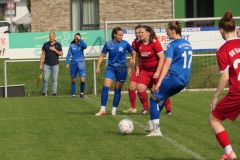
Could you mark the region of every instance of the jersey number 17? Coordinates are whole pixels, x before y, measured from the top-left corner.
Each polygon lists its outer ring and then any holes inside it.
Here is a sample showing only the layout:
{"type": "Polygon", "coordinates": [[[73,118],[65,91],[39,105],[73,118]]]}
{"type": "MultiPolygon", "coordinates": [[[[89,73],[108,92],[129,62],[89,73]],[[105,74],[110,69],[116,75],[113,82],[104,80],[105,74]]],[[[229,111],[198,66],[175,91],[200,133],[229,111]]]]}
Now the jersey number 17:
{"type": "Polygon", "coordinates": [[[190,68],[191,67],[192,57],[192,51],[184,51],[184,54],[183,52],[182,56],[184,59],[184,61],[183,68],[187,68],[185,67],[190,68]]]}

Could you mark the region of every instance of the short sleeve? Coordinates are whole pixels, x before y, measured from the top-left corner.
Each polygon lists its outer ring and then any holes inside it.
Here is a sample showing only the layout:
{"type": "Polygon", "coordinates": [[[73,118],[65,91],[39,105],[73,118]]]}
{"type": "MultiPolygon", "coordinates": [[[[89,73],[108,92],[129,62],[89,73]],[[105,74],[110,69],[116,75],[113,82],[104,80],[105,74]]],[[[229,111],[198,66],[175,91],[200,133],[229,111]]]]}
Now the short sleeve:
{"type": "Polygon", "coordinates": [[[220,48],[217,52],[217,58],[219,69],[220,72],[225,70],[229,65],[228,56],[229,55],[225,53],[227,52],[224,52],[223,48],[220,48]]]}
{"type": "Polygon", "coordinates": [[[159,41],[158,40],[154,40],[153,48],[154,48],[155,53],[158,53],[163,52],[163,49],[159,41]]]}

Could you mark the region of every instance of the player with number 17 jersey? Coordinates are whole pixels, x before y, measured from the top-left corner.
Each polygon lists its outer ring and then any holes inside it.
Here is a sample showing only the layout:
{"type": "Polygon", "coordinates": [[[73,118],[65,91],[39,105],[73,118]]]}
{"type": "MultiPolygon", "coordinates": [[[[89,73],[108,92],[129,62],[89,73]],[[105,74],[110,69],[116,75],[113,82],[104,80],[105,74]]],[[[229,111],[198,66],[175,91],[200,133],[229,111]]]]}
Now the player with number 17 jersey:
{"type": "Polygon", "coordinates": [[[179,39],[177,39],[169,43],[165,56],[165,59],[170,58],[172,59],[172,63],[169,69],[169,74],[173,75],[184,83],[188,83],[190,79],[190,75],[192,67],[191,65],[192,59],[192,47],[190,43],[188,41],[183,38],[179,39]]]}

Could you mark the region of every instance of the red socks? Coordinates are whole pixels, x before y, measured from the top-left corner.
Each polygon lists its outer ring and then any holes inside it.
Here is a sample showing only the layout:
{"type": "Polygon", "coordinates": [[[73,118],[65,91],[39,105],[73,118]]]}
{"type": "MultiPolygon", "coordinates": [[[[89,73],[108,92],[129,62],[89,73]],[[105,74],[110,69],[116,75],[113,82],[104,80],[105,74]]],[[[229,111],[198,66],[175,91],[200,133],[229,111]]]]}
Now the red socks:
{"type": "Polygon", "coordinates": [[[136,107],[136,94],[135,90],[128,90],[129,98],[131,104],[131,108],[135,109],[136,107]]]}
{"type": "Polygon", "coordinates": [[[227,132],[226,131],[225,129],[224,131],[220,132],[217,134],[216,133],[216,137],[220,145],[224,148],[229,145],[230,145],[230,143],[227,132]]]}
{"type": "Polygon", "coordinates": [[[142,104],[144,109],[147,110],[149,110],[148,97],[146,91],[144,92],[139,93],[138,91],[138,96],[142,104]]]}
{"type": "Polygon", "coordinates": [[[173,111],[171,109],[171,105],[170,98],[167,98],[165,102],[165,106],[166,110],[171,111],[173,111]]]}

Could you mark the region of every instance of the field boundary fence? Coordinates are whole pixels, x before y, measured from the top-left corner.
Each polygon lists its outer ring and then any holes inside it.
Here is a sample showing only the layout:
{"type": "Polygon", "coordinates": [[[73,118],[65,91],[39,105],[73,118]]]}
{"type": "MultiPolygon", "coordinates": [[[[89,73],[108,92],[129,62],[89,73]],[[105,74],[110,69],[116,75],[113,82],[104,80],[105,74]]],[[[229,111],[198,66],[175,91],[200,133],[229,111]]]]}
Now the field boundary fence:
{"type": "MultiPolygon", "coordinates": [[[[4,60],[4,83],[5,97],[7,97],[7,86],[11,85],[24,84],[26,92],[30,95],[36,96],[37,95],[41,95],[42,82],[38,85],[40,86],[36,86],[37,79],[40,73],[39,68],[39,64],[40,60],[4,60]]],[[[217,86],[220,74],[217,65],[216,54],[198,54],[193,56],[193,65],[192,72],[189,85],[185,89],[185,91],[198,90],[214,90],[217,86]]],[[[101,93],[105,73],[106,65],[102,64],[99,75],[95,75],[95,70],[97,63],[98,58],[86,58],[86,94],[92,94],[96,95],[101,93]]],[[[58,89],[59,95],[71,95],[71,89],[70,85],[71,79],[70,80],[69,70],[65,69],[65,59],[60,59],[59,63],[60,67],[58,81],[58,89]]],[[[130,78],[128,77],[122,89],[123,93],[128,91],[129,80],[130,78]]],[[[51,76],[49,79],[49,90],[51,90],[51,76]]],[[[112,88],[110,91],[111,93],[114,89],[114,82],[112,88]]],[[[107,58],[103,59],[106,63],[107,58]]],[[[127,59],[129,60],[129,56],[127,59]]]]}

